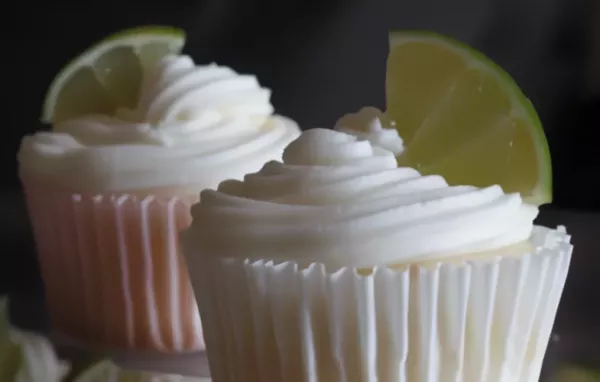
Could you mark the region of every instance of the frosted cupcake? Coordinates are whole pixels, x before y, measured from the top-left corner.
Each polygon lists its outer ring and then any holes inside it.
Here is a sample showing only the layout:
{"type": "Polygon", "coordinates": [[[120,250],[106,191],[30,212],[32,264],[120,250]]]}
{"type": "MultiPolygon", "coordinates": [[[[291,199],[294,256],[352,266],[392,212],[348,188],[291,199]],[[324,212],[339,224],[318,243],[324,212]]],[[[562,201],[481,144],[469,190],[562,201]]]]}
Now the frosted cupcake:
{"type": "Polygon", "coordinates": [[[55,122],[50,132],[40,132],[23,139],[18,155],[19,166],[33,225],[52,323],[58,332],[89,344],[123,348],[148,349],[163,351],[189,351],[203,348],[200,319],[186,269],[179,255],[178,233],[189,225],[189,205],[197,201],[200,190],[217,186],[224,179],[240,179],[244,174],[260,169],[265,162],[280,158],[284,147],[300,134],[294,121],[273,114],[269,90],[261,87],[254,76],[238,74],[230,68],[214,65],[196,66],[189,56],[169,55],[145,70],[138,99],[134,107],[116,109],[114,113],[78,115],[55,122]]]}
{"type": "Polygon", "coordinates": [[[533,225],[538,208],[524,203],[519,194],[505,194],[499,186],[480,188],[469,186],[449,186],[442,176],[421,176],[415,169],[397,167],[394,153],[342,132],[318,129],[306,131],[285,149],[282,162],[269,162],[257,173],[247,175],[243,181],[225,181],[215,190],[203,190],[200,202],[192,207],[193,222],[185,235],[186,259],[202,316],[213,381],[328,381],[378,381],[537,382],[564,283],[572,250],[567,233],[533,225]]]}

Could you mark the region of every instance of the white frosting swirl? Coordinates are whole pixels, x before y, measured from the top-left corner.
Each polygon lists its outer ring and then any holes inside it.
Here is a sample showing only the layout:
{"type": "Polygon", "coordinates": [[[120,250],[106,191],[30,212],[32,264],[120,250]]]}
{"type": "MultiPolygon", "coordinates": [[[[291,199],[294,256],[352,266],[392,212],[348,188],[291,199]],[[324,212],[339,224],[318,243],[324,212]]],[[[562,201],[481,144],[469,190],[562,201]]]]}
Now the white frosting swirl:
{"type": "Polygon", "coordinates": [[[238,74],[230,68],[215,65],[197,66],[188,56],[169,56],[158,63],[157,67],[145,74],[137,108],[133,110],[120,110],[114,115],[89,115],[63,122],[55,126],[53,132],[41,132],[23,139],[18,157],[22,173],[42,178],[76,190],[100,192],[142,190],[160,187],[188,187],[196,191],[209,187],[216,187],[222,179],[238,179],[250,172],[257,171],[267,161],[280,158],[284,147],[299,135],[299,129],[295,122],[283,117],[272,115],[269,90],[261,87],[254,76],[238,74]]]}
{"type": "Polygon", "coordinates": [[[337,267],[349,266],[360,267],[417,262],[483,251],[491,251],[524,241],[530,237],[538,208],[524,204],[519,194],[505,194],[498,185],[482,189],[470,186],[449,186],[441,176],[422,176],[414,169],[397,167],[394,154],[348,134],[322,129],[313,129],[305,132],[285,149],[282,162],[268,162],[258,173],[247,175],[243,181],[225,181],[216,190],[206,190],[201,193],[201,201],[192,207],[193,222],[186,236],[189,245],[198,247],[201,252],[212,256],[275,260],[294,260],[302,263],[314,261],[337,267]]]}
{"type": "Polygon", "coordinates": [[[372,107],[365,107],[356,113],[347,114],[338,120],[334,128],[335,130],[347,133],[369,141],[375,146],[381,147],[392,152],[396,155],[400,155],[404,150],[404,146],[403,141],[395,127],[395,122],[387,120],[383,112],[376,108],[372,107]]]}

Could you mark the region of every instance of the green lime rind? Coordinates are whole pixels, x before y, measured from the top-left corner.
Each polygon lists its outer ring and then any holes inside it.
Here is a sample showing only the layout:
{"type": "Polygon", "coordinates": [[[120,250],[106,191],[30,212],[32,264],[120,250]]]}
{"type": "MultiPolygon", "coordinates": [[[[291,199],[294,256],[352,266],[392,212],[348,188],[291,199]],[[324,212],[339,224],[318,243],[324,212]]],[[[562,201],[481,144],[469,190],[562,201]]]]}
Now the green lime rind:
{"type": "Polygon", "coordinates": [[[534,136],[536,155],[541,173],[537,183],[533,190],[527,195],[523,195],[524,201],[538,205],[552,202],[552,168],[549,147],[542,125],[533,105],[509,74],[492,60],[481,52],[455,39],[429,31],[412,30],[410,31],[391,31],[389,35],[390,48],[410,40],[419,41],[428,40],[439,43],[453,50],[465,58],[465,61],[477,66],[479,70],[484,71],[495,77],[499,85],[505,89],[511,100],[513,109],[518,114],[526,117],[530,123],[531,131],[534,136]]]}
{"type": "Polygon", "coordinates": [[[168,46],[171,53],[180,53],[185,43],[186,36],[184,31],[175,27],[163,26],[144,26],[129,29],[115,33],[89,48],[68,63],[56,76],[53,80],[45,96],[42,113],[40,120],[44,123],[51,123],[53,116],[57,100],[65,84],[77,73],[80,68],[85,67],[93,68],[94,63],[104,54],[114,48],[120,46],[126,46],[139,47],[149,43],[163,42],[168,46]]]}
{"type": "Polygon", "coordinates": [[[153,37],[162,36],[169,36],[169,42],[175,37],[180,50],[182,48],[185,42],[185,32],[181,29],[176,27],[160,25],[148,25],[128,29],[117,32],[108,37],[103,40],[105,42],[124,40],[131,38],[136,38],[142,35],[153,35],[153,37]]]}
{"type": "Polygon", "coordinates": [[[556,382],[600,382],[600,370],[593,370],[584,368],[579,366],[568,365],[560,368],[554,380],[556,382]]]}

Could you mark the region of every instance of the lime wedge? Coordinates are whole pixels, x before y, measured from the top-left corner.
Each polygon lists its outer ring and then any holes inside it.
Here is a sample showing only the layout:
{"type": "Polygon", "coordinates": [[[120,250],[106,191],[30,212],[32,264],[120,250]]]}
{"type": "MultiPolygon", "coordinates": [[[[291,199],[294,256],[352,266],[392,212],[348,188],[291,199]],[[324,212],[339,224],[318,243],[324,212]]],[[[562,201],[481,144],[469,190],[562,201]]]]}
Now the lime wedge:
{"type": "Polygon", "coordinates": [[[390,37],[390,51],[387,64],[386,91],[388,117],[394,121],[406,147],[404,153],[398,157],[399,164],[414,167],[424,174],[439,174],[444,176],[450,184],[468,184],[482,187],[498,184],[507,192],[520,192],[527,202],[539,205],[550,202],[552,198],[551,175],[551,164],[547,141],[539,119],[532,105],[508,74],[481,53],[457,41],[429,32],[391,32],[390,37]]]}
{"type": "Polygon", "coordinates": [[[159,60],[166,55],[180,52],[185,42],[185,33],[177,28],[154,26],[149,26],[122,31],[107,38],[87,50],[62,69],[52,82],[45,98],[41,120],[45,123],[57,123],[75,117],[93,113],[112,114],[119,108],[134,108],[137,102],[144,69],[155,64],[159,60]]]}
{"type": "Polygon", "coordinates": [[[581,367],[575,366],[566,366],[561,368],[558,373],[554,380],[556,382],[600,382],[600,371],[595,371],[587,370],[581,367]]]}

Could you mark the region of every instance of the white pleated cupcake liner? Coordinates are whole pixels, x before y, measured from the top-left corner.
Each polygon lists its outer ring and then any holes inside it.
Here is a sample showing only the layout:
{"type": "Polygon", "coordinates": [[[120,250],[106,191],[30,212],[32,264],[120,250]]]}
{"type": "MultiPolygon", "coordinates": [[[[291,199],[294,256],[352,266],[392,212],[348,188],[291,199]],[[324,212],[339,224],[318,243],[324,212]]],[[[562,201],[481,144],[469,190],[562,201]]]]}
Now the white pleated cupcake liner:
{"type": "Polygon", "coordinates": [[[145,350],[164,352],[185,352],[202,350],[204,345],[199,314],[184,262],[180,255],[179,232],[188,226],[191,220],[189,210],[194,198],[103,194],[95,195],[77,194],[25,181],[24,185],[37,248],[41,272],[44,281],[47,304],[54,330],[69,338],[92,347],[145,350]]]}
{"type": "Polygon", "coordinates": [[[376,382],[537,382],[569,266],[572,250],[570,238],[562,226],[557,231],[535,226],[532,238],[534,251],[521,256],[507,255],[456,264],[442,262],[425,267],[413,266],[405,269],[375,268],[369,276],[357,269],[345,268],[329,273],[321,263],[302,267],[298,263],[235,259],[211,261],[191,248],[186,248],[186,260],[201,312],[213,382],[259,381],[264,382],[376,382]]]}

